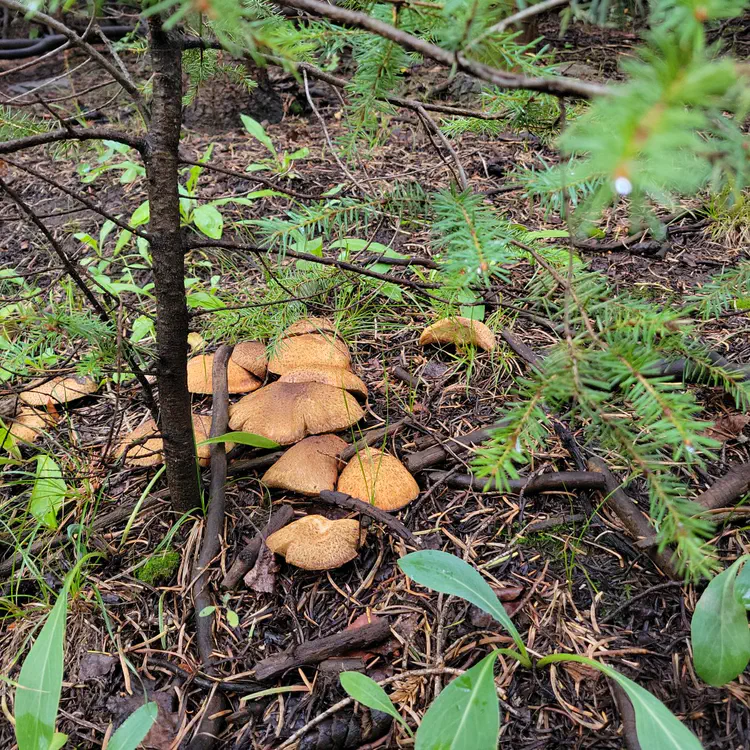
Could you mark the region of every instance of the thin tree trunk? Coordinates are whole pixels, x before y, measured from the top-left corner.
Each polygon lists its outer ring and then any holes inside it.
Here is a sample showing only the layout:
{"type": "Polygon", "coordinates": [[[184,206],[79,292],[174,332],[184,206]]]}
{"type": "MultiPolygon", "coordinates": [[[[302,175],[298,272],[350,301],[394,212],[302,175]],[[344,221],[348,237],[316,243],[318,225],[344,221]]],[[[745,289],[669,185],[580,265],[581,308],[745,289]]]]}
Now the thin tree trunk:
{"type": "Polygon", "coordinates": [[[187,351],[188,317],[184,286],[184,253],[180,227],[178,184],[178,150],[181,126],[182,90],[181,51],[179,44],[164,31],[158,18],[150,20],[150,35],[153,76],[153,95],[146,164],[149,191],[151,247],[157,305],[156,332],[157,336],[158,380],[161,414],[161,429],[164,439],[166,469],[172,506],[176,511],[184,512],[199,506],[200,498],[189,395],[187,387],[187,351]]]}

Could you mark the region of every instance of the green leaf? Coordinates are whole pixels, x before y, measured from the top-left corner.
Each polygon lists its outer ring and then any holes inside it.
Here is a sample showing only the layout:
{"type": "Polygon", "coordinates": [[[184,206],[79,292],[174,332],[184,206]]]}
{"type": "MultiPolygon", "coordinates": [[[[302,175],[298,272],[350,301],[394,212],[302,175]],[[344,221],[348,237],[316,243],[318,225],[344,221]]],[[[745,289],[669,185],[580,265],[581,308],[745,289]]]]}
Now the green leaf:
{"type": "Polygon", "coordinates": [[[135,228],[149,222],[150,218],[150,210],[149,201],[145,201],[132,213],[129,225],[135,228]]]}
{"type": "Polygon", "coordinates": [[[266,147],[275,158],[278,154],[270,138],[265,131],[261,124],[251,117],[241,113],[241,119],[248,133],[266,147]]]}
{"type": "Polygon", "coordinates": [[[381,686],[369,677],[356,671],[348,671],[340,674],[340,681],[343,688],[350,696],[363,705],[391,716],[405,727],[408,733],[412,734],[411,730],[381,686]]]}
{"type": "MultiPolygon", "coordinates": [[[[468,304],[459,307],[459,311],[461,316],[465,317],[471,320],[483,321],[485,316],[485,305],[468,304]]],[[[473,303],[478,301],[478,296],[470,289],[466,287],[461,287],[456,294],[458,301],[466,303],[473,303]]]]}
{"type": "Polygon", "coordinates": [[[205,617],[209,616],[215,612],[216,607],[212,605],[209,605],[200,610],[198,614],[199,617],[205,617]]]}
{"type": "Polygon", "coordinates": [[[610,667],[590,658],[569,654],[554,654],[540,660],[536,665],[541,668],[549,663],[571,661],[588,665],[602,672],[620,685],[626,693],[632,704],[636,717],[636,729],[639,742],[642,750],[702,750],[701,744],[692,732],[675,717],[673,713],[660,701],[648,691],[610,667]]]}
{"type": "Polygon", "coordinates": [[[153,320],[149,317],[144,315],[141,315],[134,320],[130,338],[131,343],[135,344],[147,337],[151,336],[155,336],[155,329],[153,320]]]}
{"type": "Polygon", "coordinates": [[[448,684],[428,709],[417,732],[415,750],[497,750],[500,721],[498,700],[495,687],[493,669],[498,652],[494,651],[465,673],[448,684]]]}
{"type": "Polygon", "coordinates": [[[67,489],[59,466],[49,455],[39,455],[37,459],[37,466],[35,482],[33,487],[29,504],[29,512],[39,521],[50,529],[57,529],[57,514],[63,503],[67,489]]]}
{"type": "Polygon", "coordinates": [[[425,550],[408,554],[399,560],[398,564],[402,571],[416,582],[433,590],[465,599],[489,614],[504,626],[520,650],[521,661],[526,667],[530,665],[524,642],[503,606],[494,592],[477,570],[456,556],[437,550],[425,550]]]}
{"type": "Polygon", "coordinates": [[[735,585],[735,593],[739,602],[744,606],[746,610],[750,610],[750,562],[746,561],[736,578],[735,585]]]}
{"type": "Polygon", "coordinates": [[[107,750],[136,750],[148,733],[156,720],[158,715],[158,705],[154,702],[147,702],[131,714],[112,736],[107,746],[107,750]]]}
{"type": "Polygon", "coordinates": [[[269,439],[262,436],[247,432],[238,431],[226,433],[220,436],[209,438],[199,443],[199,445],[207,445],[225,442],[230,442],[260,448],[278,448],[279,444],[269,439]]]}
{"type": "Polygon", "coordinates": [[[15,728],[18,750],[48,750],[55,741],[55,725],[60,698],[63,678],[63,647],[67,610],[67,599],[71,576],[66,580],[54,606],[24,662],[19,676],[15,699],[15,728]]]}
{"type": "Polygon", "coordinates": [[[234,610],[228,609],[227,608],[226,613],[227,621],[230,626],[235,628],[239,626],[239,618],[237,614],[234,610]]]}
{"type": "Polygon", "coordinates": [[[68,735],[59,732],[55,732],[51,743],[48,750],[61,750],[67,742],[68,735]]]}
{"type": "Polygon", "coordinates": [[[695,670],[704,681],[713,686],[720,686],[729,682],[742,673],[750,660],[750,633],[745,606],[738,598],[735,588],[735,584],[739,567],[745,558],[741,557],[725,571],[713,578],[704,591],[696,606],[691,623],[691,638],[695,670]]]}
{"type": "Polygon", "coordinates": [[[192,218],[197,228],[206,236],[213,239],[220,239],[223,233],[223,217],[220,211],[214,205],[208,204],[196,207],[193,211],[192,218]]]}

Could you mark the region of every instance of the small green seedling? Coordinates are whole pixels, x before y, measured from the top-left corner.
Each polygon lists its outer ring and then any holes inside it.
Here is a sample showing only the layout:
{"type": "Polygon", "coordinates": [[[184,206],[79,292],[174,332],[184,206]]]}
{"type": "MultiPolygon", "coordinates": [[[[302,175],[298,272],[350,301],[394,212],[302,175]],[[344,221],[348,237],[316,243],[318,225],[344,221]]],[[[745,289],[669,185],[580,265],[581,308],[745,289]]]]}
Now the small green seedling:
{"type": "Polygon", "coordinates": [[[270,152],[271,156],[248,165],[245,171],[271,171],[275,174],[292,178],[298,177],[292,170],[293,164],[296,160],[303,159],[310,155],[307,146],[290,153],[285,151],[281,154],[278,153],[270,138],[261,124],[248,115],[242,114],[241,118],[247,132],[264,146],[270,152]]]}
{"type": "MultiPolygon", "coordinates": [[[[232,627],[239,627],[239,617],[235,611],[228,607],[230,596],[229,594],[224,594],[222,598],[222,606],[225,611],[227,622],[232,627]]],[[[203,608],[198,614],[199,617],[208,617],[218,610],[216,606],[210,605],[203,608]]]]}

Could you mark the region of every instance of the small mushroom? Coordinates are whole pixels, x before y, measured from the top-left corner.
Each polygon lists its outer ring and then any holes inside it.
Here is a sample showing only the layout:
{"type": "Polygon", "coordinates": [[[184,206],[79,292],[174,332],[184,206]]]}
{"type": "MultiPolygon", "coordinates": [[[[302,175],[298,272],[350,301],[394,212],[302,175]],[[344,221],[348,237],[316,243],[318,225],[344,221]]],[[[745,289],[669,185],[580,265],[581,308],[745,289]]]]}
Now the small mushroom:
{"type": "Polygon", "coordinates": [[[45,430],[53,426],[57,420],[55,415],[37,410],[27,406],[22,406],[9,427],[10,434],[19,442],[32,443],[39,439],[45,430]]]}
{"type": "Polygon", "coordinates": [[[396,457],[368,447],[359,451],[349,462],[340,474],[337,486],[338,491],[370,503],[385,511],[395,511],[405,506],[419,495],[419,487],[410,473],[396,457]]]}
{"type": "MultiPolygon", "coordinates": [[[[213,355],[199,355],[189,360],[187,365],[188,389],[191,393],[209,394],[213,392],[212,372],[213,362],[213,355]]],[[[227,366],[228,391],[230,394],[247,393],[258,389],[261,385],[261,381],[235,362],[230,359],[227,366]]]]}
{"type": "Polygon", "coordinates": [[[488,351],[492,350],[496,345],[495,337],[491,330],[482,322],[459,316],[441,319],[425,329],[422,333],[419,340],[420,345],[435,344],[453,344],[460,349],[470,345],[488,351]]]}
{"type": "Polygon", "coordinates": [[[322,365],[350,369],[351,357],[347,346],[342,341],[331,334],[311,333],[306,333],[283,338],[278,343],[273,353],[269,358],[268,370],[275,374],[282,375],[291,370],[314,365],[322,365]]]}
{"type": "Polygon", "coordinates": [[[298,442],[308,435],[336,432],[354,424],[364,416],[364,412],[354,397],[342,389],[314,382],[300,383],[284,383],[276,381],[242,398],[230,408],[229,425],[232,430],[241,430],[263,436],[283,445],[298,442]]]}
{"type": "Polygon", "coordinates": [[[339,567],[355,558],[365,537],[365,532],[361,528],[359,521],[354,519],[329,520],[319,515],[308,515],[284,527],[267,538],[266,543],[270,550],[285,557],[287,563],[306,570],[327,570],[339,567]]]}
{"type": "Polygon", "coordinates": [[[269,487],[283,489],[306,495],[318,495],[322,490],[334,490],[339,471],[339,461],[338,456],[348,443],[335,435],[323,435],[306,438],[290,448],[268,469],[261,481],[269,487]]]}
{"type": "Polygon", "coordinates": [[[266,350],[266,346],[261,342],[257,341],[250,341],[236,344],[231,355],[231,361],[248,371],[258,378],[262,380],[266,375],[268,363],[266,350]]]}
{"type": "MultiPolygon", "coordinates": [[[[118,446],[115,455],[119,457],[125,455],[126,462],[134,466],[155,466],[163,463],[163,440],[160,434],[156,423],[153,419],[149,419],[124,438],[118,446]]],[[[193,414],[193,425],[198,461],[201,466],[208,466],[210,462],[210,445],[199,445],[210,437],[211,417],[207,415],[193,414]]],[[[226,443],[226,449],[230,451],[234,444],[226,443]]]]}
{"type": "Polygon", "coordinates": [[[98,386],[95,380],[89,376],[80,375],[72,376],[59,376],[48,380],[40,379],[32,382],[27,390],[20,394],[20,400],[31,406],[47,406],[50,402],[60,404],[69,403],[89,395],[97,390],[98,386]]]}
{"type": "Polygon", "coordinates": [[[317,317],[302,318],[290,326],[284,331],[283,336],[286,337],[310,333],[336,333],[336,327],[332,322],[326,319],[317,317]]]}
{"type": "Polygon", "coordinates": [[[337,387],[366,398],[368,393],[366,384],[356,375],[348,369],[318,364],[287,371],[279,378],[280,382],[300,383],[305,382],[315,382],[337,387]]]}

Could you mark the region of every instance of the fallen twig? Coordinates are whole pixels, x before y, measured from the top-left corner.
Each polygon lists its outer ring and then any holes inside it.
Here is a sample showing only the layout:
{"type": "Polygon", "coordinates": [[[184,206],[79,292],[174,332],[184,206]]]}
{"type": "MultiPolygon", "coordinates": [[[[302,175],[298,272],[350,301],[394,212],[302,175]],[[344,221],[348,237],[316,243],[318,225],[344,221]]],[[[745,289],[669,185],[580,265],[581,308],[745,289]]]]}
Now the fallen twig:
{"type": "MultiPolygon", "coordinates": [[[[562,472],[550,472],[527,478],[508,480],[504,483],[493,480],[488,480],[465,474],[457,474],[447,478],[446,483],[450,486],[455,488],[470,489],[481,492],[499,492],[516,493],[522,491],[526,494],[536,494],[551,491],[596,490],[603,490],[606,484],[605,479],[601,474],[595,471],[564,471],[562,472]]],[[[442,477],[447,472],[434,472],[433,476],[442,477]]]]}
{"type": "Polygon", "coordinates": [[[750,490],[750,461],[735,467],[717,481],[707,490],[695,498],[695,502],[709,510],[728,507],[750,490]]]}

